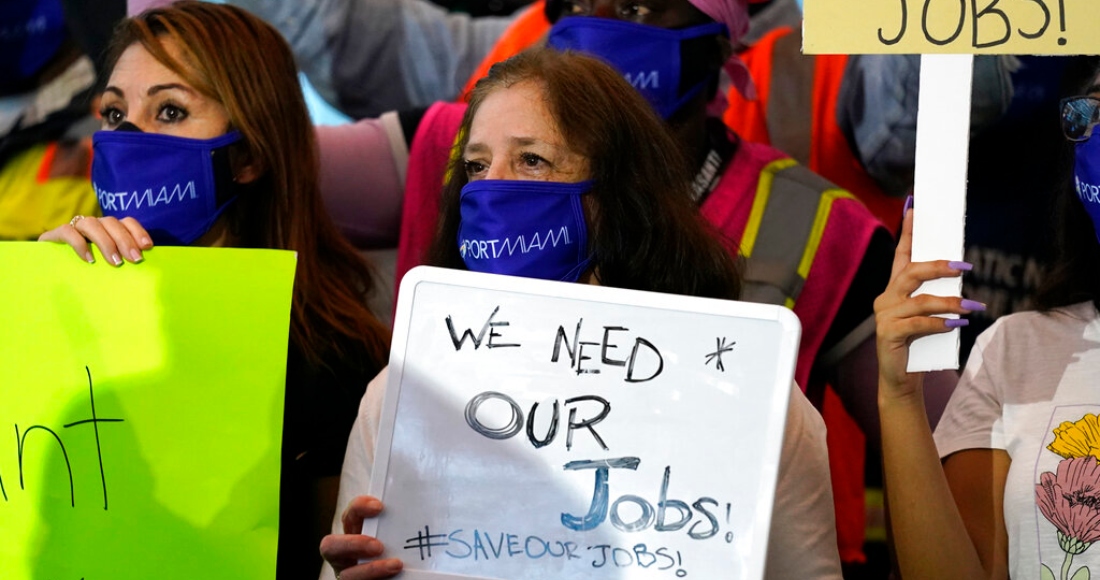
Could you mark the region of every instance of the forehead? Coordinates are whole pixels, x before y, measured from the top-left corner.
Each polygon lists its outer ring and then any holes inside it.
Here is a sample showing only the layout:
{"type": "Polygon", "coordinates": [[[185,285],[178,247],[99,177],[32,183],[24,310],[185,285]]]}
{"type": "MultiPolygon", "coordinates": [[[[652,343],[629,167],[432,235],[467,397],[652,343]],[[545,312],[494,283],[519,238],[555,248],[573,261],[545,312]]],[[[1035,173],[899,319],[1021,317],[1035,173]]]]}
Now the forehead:
{"type": "MultiPolygon", "coordinates": [[[[121,83],[134,83],[157,84],[168,82],[186,84],[183,78],[158,60],[140,43],[134,43],[127,47],[119,57],[111,73],[108,84],[117,86],[121,83]]],[[[161,39],[161,45],[170,57],[177,62],[182,63],[179,49],[171,39],[161,39]]]]}
{"type": "Polygon", "coordinates": [[[485,97],[472,120],[470,130],[470,143],[477,143],[490,141],[495,139],[516,137],[531,138],[549,142],[561,142],[560,129],[549,109],[543,88],[537,82],[525,81],[506,87],[498,88],[485,97]]]}

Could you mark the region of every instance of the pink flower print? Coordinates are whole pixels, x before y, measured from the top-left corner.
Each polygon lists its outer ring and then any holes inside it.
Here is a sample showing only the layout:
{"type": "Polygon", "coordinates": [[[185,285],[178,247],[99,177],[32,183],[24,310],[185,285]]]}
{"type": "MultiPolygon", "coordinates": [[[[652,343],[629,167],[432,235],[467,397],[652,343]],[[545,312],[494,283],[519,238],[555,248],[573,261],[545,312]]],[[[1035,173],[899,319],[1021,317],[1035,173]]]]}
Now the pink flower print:
{"type": "Polygon", "coordinates": [[[1060,547],[1068,554],[1074,555],[1082,553],[1095,541],[1100,538],[1100,465],[1095,457],[1080,457],[1060,461],[1056,473],[1044,472],[1040,477],[1040,482],[1036,487],[1036,501],[1042,513],[1057,528],[1060,547]]]}

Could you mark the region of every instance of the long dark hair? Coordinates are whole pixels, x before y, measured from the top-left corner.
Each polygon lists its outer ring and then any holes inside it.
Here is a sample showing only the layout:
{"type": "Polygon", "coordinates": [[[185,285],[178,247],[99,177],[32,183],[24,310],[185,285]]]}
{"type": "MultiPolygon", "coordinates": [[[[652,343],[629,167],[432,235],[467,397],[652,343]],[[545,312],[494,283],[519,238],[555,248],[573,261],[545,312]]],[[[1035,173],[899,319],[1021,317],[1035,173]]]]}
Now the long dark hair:
{"type": "Polygon", "coordinates": [[[115,30],[108,56],[104,78],[108,78],[122,53],[131,45],[140,44],[158,61],[187,81],[195,90],[222,104],[228,113],[231,126],[243,134],[244,156],[259,169],[261,176],[227,213],[231,229],[238,234],[244,247],[295,250],[298,254],[291,318],[290,338],[311,362],[324,364],[324,355],[347,354],[348,345],[359,345],[374,364],[385,364],[390,332],[365,306],[365,296],[375,287],[371,269],[337,230],[323,207],[318,184],[319,161],[312,125],[303,98],[292,53],[280,34],[261,19],[233,6],[194,1],[183,1],[122,21],[115,30]],[[172,42],[181,57],[177,60],[165,49],[164,42],[172,42]]]}
{"type": "Polygon", "coordinates": [[[475,87],[448,170],[449,175],[441,200],[441,222],[427,261],[433,265],[464,269],[456,240],[459,227],[459,195],[467,180],[462,160],[471,124],[489,94],[528,81],[542,87],[547,106],[565,140],[573,150],[588,158],[593,186],[588,210],[589,248],[599,283],[607,286],[735,300],[740,294],[740,276],[733,257],[735,248],[700,217],[692,198],[688,166],[675,139],[648,103],[615,70],[598,60],[579,54],[534,48],[493,66],[489,73],[475,87]]]}
{"type": "MultiPolygon", "coordinates": [[[[1074,148],[1068,141],[1065,147],[1063,181],[1058,188],[1055,209],[1055,260],[1043,282],[1036,291],[1035,300],[1036,306],[1043,311],[1087,301],[1091,301],[1100,310],[1100,243],[1097,238],[1097,231],[1077,196],[1073,173],[1074,148]]],[[[1067,79],[1072,78],[1072,85],[1079,88],[1074,93],[1081,94],[1095,86],[1100,70],[1096,57],[1074,63],[1077,69],[1067,72],[1067,79]]],[[[1092,138],[1100,138],[1096,133],[1092,138]]]]}

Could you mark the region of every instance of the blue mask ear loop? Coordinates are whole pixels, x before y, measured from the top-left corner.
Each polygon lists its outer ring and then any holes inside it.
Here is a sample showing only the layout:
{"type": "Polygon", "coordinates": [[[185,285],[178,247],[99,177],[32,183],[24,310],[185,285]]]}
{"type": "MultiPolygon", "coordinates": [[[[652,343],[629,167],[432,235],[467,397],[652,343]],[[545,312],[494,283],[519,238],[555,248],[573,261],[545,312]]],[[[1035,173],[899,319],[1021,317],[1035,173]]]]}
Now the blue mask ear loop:
{"type": "Polygon", "coordinates": [[[700,93],[703,89],[706,86],[716,78],[718,73],[709,76],[693,87],[678,99],[670,111],[662,117],[667,121],[680,110],[692,99],[700,93]]]}
{"type": "Polygon", "coordinates": [[[592,180],[587,180],[581,183],[589,185],[587,191],[579,195],[573,197],[572,202],[574,216],[580,224],[583,224],[584,228],[579,231],[583,234],[583,239],[578,239],[578,254],[586,253],[589,254],[559,280],[561,281],[568,282],[577,282],[579,278],[589,267],[593,259],[593,255],[588,250],[588,232],[590,231],[583,207],[582,198],[586,195],[590,195],[592,180]]]}
{"type": "Polygon", "coordinates": [[[590,256],[577,265],[561,278],[560,281],[567,282],[578,282],[581,275],[586,271],[587,271],[592,261],[592,257],[590,256]]]}
{"type": "MultiPolygon", "coordinates": [[[[665,120],[670,118],[683,108],[685,104],[700,93],[709,83],[714,81],[721,73],[721,66],[719,69],[708,75],[681,96],[675,103],[671,110],[667,112],[667,115],[662,115],[665,120]]],[[[701,28],[705,27],[709,29],[713,28],[713,35],[724,35],[728,37],[729,33],[728,29],[725,25],[718,23],[704,24],[692,28],[701,28]]],[[[700,35],[680,39],[681,43],[685,40],[706,35],[701,33],[700,35]]],[[[683,56],[681,53],[680,57],[682,60],[683,56]]]]}
{"type": "MultiPolygon", "coordinates": [[[[210,162],[211,174],[215,196],[215,201],[218,205],[213,215],[202,224],[200,237],[210,230],[220,217],[238,200],[242,186],[233,179],[231,164],[229,158],[229,148],[244,139],[238,133],[238,139],[209,151],[211,156],[210,162]]],[[[226,134],[237,133],[233,129],[226,134]]]]}

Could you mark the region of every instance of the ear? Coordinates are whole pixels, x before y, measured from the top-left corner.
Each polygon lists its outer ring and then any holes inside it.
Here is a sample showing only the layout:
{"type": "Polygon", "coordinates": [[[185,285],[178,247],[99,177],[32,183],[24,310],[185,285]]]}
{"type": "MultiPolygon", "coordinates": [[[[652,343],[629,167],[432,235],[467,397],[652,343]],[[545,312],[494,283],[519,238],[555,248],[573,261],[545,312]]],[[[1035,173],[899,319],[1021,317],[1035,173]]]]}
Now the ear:
{"type": "Polygon", "coordinates": [[[258,168],[258,164],[253,162],[245,166],[234,171],[234,182],[241,184],[248,184],[253,182],[259,178],[261,173],[258,168]]]}
{"type": "Polygon", "coordinates": [[[240,184],[248,184],[253,182],[263,175],[263,170],[260,163],[253,157],[245,144],[242,140],[229,148],[229,160],[234,182],[240,184]]]}

